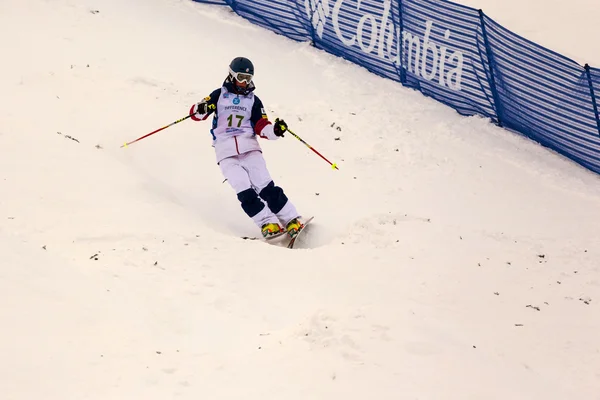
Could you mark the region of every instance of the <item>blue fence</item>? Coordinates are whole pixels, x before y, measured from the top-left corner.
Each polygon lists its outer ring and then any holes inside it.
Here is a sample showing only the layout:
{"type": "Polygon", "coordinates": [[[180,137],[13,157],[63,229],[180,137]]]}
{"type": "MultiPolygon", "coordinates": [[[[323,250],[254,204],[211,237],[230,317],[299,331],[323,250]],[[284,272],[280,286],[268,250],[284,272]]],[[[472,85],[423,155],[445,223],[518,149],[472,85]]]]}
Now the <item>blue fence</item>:
{"type": "Polygon", "coordinates": [[[310,41],[316,47],[360,65],[376,74],[402,83],[453,108],[463,115],[483,115],[499,125],[516,131],[562,154],[596,173],[600,173],[600,69],[584,66],[515,34],[498,24],[479,10],[442,0],[193,0],[202,3],[228,5],[238,14],[256,24],[297,41],[310,41]]]}

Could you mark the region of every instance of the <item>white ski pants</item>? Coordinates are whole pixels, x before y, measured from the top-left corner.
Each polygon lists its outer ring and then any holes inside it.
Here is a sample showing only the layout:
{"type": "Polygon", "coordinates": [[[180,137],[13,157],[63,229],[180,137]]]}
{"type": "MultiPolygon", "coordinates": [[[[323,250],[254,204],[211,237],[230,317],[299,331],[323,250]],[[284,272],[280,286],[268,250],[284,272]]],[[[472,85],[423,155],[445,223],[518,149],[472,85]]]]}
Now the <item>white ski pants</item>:
{"type": "Polygon", "coordinates": [[[218,163],[223,175],[236,193],[246,214],[260,227],[267,223],[278,223],[284,227],[291,220],[299,216],[295,207],[287,198],[282,189],[275,185],[268,171],[262,152],[258,151],[253,151],[224,159],[218,163]]]}

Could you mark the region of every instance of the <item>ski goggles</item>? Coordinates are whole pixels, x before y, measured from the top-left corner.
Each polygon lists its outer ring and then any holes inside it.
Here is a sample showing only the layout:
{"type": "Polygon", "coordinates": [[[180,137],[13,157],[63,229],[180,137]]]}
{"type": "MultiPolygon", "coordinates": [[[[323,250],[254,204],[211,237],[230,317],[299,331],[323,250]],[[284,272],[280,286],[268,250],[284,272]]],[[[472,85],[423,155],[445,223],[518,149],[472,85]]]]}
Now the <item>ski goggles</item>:
{"type": "Polygon", "coordinates": [[[235,72],[230,69],[230,73],[234,79],[241,83],[245,81],[248,85],[252,81],[253,75],[251,74],[240,72],[235,72]]]}

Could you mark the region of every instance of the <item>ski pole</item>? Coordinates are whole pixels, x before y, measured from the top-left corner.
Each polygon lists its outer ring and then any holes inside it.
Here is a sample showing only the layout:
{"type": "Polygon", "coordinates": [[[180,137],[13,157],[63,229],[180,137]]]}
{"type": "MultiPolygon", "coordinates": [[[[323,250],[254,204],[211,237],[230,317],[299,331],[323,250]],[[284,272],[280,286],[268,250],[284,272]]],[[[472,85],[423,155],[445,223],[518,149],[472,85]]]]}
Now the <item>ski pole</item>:
{"type": "Polygon", "coordinates": [[[129,145],[145,138],[161,131],[167,128],[185,120],[191,117],[194,114],[191,114],[174,122],[168,125],[156,130],[141,137],[130,142],[128,142],[121,146],[119,147],[126,147],[129,145]]]}
{"type": "Polygon", "coordinates": [[[288,129],[286,130],[310,149],[322,158],[332,166],[332,169],[336,169],[339,170],[339,169],[335,163],[332,163],[328,160],[310,145],[292,131],[288,129]]]}

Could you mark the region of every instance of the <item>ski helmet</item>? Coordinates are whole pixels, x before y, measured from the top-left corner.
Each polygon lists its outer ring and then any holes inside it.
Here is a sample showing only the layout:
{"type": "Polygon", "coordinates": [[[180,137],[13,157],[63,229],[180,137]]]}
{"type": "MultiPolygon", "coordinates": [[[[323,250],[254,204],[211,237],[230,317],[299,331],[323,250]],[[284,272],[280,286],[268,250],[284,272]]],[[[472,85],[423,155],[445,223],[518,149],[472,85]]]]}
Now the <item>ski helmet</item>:
{"type": "Polygon", "coordinates": [[[254,73],[254,67],[252,62],[248,58],[242,57],[235,57],[231,62],[229,66],[229,72],[232,78],[233,78],[239,82],[246,81],[247,85],[251,83],[254,73]]]}

